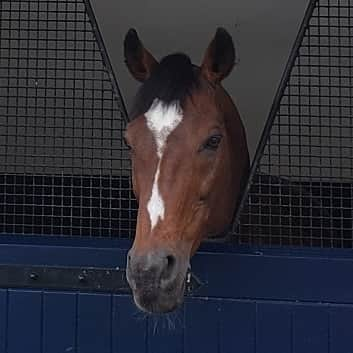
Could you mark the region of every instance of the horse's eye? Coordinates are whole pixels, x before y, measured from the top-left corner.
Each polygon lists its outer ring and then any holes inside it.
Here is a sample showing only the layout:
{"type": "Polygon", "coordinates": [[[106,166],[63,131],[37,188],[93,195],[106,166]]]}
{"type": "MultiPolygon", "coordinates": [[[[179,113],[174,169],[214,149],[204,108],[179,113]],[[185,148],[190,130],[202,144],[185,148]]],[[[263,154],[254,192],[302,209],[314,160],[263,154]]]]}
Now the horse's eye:
{"type": "Polygon", "coordinates": [[[210,136],[204,144],[203,143],[202,149],[215,150],[218,148],[220,143],[222,139],[222,135],[212,135],[214,136],[210,136]]]}

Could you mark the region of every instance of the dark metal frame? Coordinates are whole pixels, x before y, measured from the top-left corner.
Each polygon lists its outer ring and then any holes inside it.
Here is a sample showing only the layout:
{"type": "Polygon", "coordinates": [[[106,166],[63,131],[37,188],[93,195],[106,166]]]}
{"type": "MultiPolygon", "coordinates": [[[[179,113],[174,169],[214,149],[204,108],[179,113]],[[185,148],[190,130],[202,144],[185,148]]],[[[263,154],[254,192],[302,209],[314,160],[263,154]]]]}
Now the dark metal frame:
{"type": "Polygon", "coordinates": [[[310,0],[309,6],[307,8],[303,19],[289,56],[281,79],[278,87],[265,125],[254,157],[249,175],[249,178],[236,214],[235,221],[235,225],[238,224],[242,209],[247,200],[254,176],[255,176],[259,162],[263,154],[272,126],[277,114],[281,101],[296,59],[306,30],[314,9],[318,0],[310,0]]]}
{"type": "Polygon", "coordinates": [[[91,0],[84,0],[86,10],[94,32],[95,34],[98,46],[99,46],[103,61],[105,65],[111,81],[116,100],[120,103],[123,111],[123,117],[126,123],[129,123],[128,113],[123,99],[122,98],[123,96],[119,88],[118,82],[115,74],[111,64],[111,61],[102,36],[92,7],[90,1],[91,0]]]}
{"type": "Polygon", "coordinates": [[[48,1],[44,2],[32,0],[1,1],[1,14],[3,20],[0,24],[1,37],[0,60],[0,136],[4,137],[0,146],[0,233],[76,236],[91,237],[133,237],[137,207],[132,191],[128,153],[122,138],[122,131],[128,120],[128,114],[93,10],[89,0],[48,1]],[[22,100],[33,99],[34,115],[27,118],[27,112],[15,113],[10,117],[10,102],[22,100]],[[29,64],[32,59],[27,48],[25,67],[32,77],[24,75],[25,84],[19,84],[22,57],[17,52],[21,45],[34,48],[36,62],[29,64]],[[65,93],[58,106],[63,110],[63,115],[57,115],[57,96],[51,96],[53,92],[64,87],[69,87],[70,94],[65,93]],[[49,59],[38,50],[50,50],[55,50],[54,63],[45,62],[45,67],[38,67],[38,60],[49,59]],[[48,153],[41,142],[36,144],[38,138],[49,141],[48,153]],[[37,110],[50,109],[50,115],[38,115],[37,110]],[[36,79],[36,87],[32,86],[39,68],[43,77],[36,79]],[[74,105],[72,112],[66,112],[66,103],[74,105]],[[68,145],[65,133],[71,127],[68,145]],[[48,126],[52,131],[49,135],[45,132],[48,126]],[[17,22],[20,17],[24,24],[17,22]],[[80,60],[85,64],[75,64],[80,60]],[[58,78],[58,71],[63,77],[58,78]],[[51,126],[46,122],[51,119],[51,126]],[[12,131],[8,126],[10,121],[12,131]],[[25,11],[21,12],[24,5],[25,11]]]}
{"type": "MultiPolygon", "coordinates": [[[[119,268],[115,269],[109,268],[82,267],[46,266],[0,264],[0,288],[20,288],[50,290],[66,290],[96,292],[106,292],[118,294],[130,294],[131,291],[126,279],[126,273],[125,268],[119,268]]],[[[186,287],[186,295],[194,295],[203,283],[193,274],[189,272],[185,283],[186,287]]]]}
{"type": "Polygon", "coordinates": [[[353,139],[353,117],[352,88],[353,77],[352,62],[347,64],[353,50],[353,40],[352,19],[353,5],[351,0],[310,0],[289,57],[260,140],[252,165],[248,183],[237,211],[232,232],[239,244],[275,246],[344,247],[353,248],[353,177],[352,144],[347,139],[347,133],[353,139]],[[291,140],[296,141],[292,147],[291,140]],[[329,155],[324,154],[328,148],[329,155]]]}

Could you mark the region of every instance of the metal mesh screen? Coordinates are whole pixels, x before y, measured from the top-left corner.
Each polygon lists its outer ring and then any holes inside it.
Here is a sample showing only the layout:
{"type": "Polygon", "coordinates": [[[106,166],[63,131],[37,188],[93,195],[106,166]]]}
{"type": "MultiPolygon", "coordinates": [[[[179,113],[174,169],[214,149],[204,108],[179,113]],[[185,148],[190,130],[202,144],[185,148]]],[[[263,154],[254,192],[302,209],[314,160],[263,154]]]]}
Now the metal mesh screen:
{"type": "Polygon", "coordinates": [[[250,244],[314,246],[323,247],[353,247],[353,102],[353,0],[318,0],[310,2],[271,111],[254,163],[248,189],[248,193],[243,200],[239,223],[235,230],[239,242],[250,244]]]}
{"type": "Polygon", "coordinates": [[[136,209],[131,192],[128,156],[122,141],[122,132],[126,115],[120,94],[90,4],[88,0],[12,0],[0,2],[0,233],[99,236],[132,236],[136,209]]]}

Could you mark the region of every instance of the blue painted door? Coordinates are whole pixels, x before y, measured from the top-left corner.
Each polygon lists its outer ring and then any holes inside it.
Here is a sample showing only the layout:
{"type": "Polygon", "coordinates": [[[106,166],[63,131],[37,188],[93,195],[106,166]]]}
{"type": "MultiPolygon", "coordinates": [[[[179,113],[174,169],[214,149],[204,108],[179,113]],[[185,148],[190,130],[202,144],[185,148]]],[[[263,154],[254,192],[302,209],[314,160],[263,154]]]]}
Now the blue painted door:
{"type": "MultiPolygon", "coordinates": [[[[39,290],[5,288],[0,290],[0,353],[42,352],[119,353],[172,353],[226,353],[230,352],[281,353],[348,353],[353,351],[351,329],[353,325],[353,282],[349,280],[353,269],[352,251],[326,250],[299,250],[253,249],[222,245],[205,244],[193,260],[193,270],[203,284],[192,297],[187,297],[184,305],[178,312],[162,317],[147,316],[137,310],[130,295],[76,291],[39,290]]],[[[1,263],[66,266],[111,267],[124,266],[126,250],[130,245],[128,241],[51,239],[25,238],[20,245],[17,238],[4,239],[0,247],[1,263]]]]}

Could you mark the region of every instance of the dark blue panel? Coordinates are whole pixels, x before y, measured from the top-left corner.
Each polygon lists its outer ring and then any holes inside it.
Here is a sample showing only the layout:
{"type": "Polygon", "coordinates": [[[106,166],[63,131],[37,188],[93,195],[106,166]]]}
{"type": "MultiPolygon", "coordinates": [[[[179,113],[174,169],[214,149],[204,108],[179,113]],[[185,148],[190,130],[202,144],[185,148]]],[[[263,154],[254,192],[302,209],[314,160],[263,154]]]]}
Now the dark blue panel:
{"type": "Polygon", "coordinates": [[[131,296],[117,296],[119,295],[113,297],[113,325],[112,329],[113,339],[113,353],[142,353],[146,352],[147,340],[147,331],[148,327],[147,322],[146,315],[138,311],[134,304],[131,296]]]}
{"type": "Polygon", "coordinates": [[[293,353],[329,353],[329,318],[327,310],[327,306],[323,305],[314,306],[304,305],[299,305],[297,306],[293,305],[293,353]]]}
{"type": "Polygon", "coordinates": [[[256,342],[256,353],[282,353],[291,352],[292,336],[292,311],[290,306],[283,303],[262,303],[257,305],[257,323],[256,334],[257,338],[256,342]]]}
{"type": "Polygon", "coordinates": [[[111,351],[111,302],[112,300],[111,295],[105,294],[79,294],[78,297],[77,324],[77,353],[110,353],[111,351]]]}
{"type": "Polygon", "coordinates": [[[43,345],[44,353],[59,353],[63,352],[68,353],[76,353],[76,312],[77,308],[76,303],[76,294],[72,293],[58,292],[48,292],[43,294],[43,345]]]}
{"type": "Polygon", "coordinates": [[[7,333],[7,313],[8,307],[7,302],[8,298],[7,294],[7,290],[0,290],[0,353],[6,353],[7,341],[7,337],[6,339],[7,333]]]}
{"type": "Polygon", "coordinates": [[[353,353],[353,308],[345,306],[338,306],[329,308],[330,328],[330,353],[353,353]]]}
{"type": "Polygon", "coordinates": [[[220,314],[220,353],[232,353],[236,352],[247,353],[255,353],[255,334],[256,330],[255,309],[256,308],[255,303],[234,301],[228,300],[223,300],[222,302],[220,314]]]}
{"type": "Polygon", "coordinates": [[[148,352],[157,353],[181,353],[183,350],[183,338],[184,316],[184,312],[183,307],[177,311],[168,315],[152,316],[148,318],[148,352]]]}
{"type": "Polygon", "coordinates": [[[207,297],[216,297],[240,299],[244,298],[255,299],[327,302],[353,303],[353,281],[347,281],[353,272],[353,259],[343,258],[295,257],[295,250],[291,256],[283,255],[279,250],[279,255],[268,256],[261,253],[257,255],[252,254],[204,253],[195,257],[192,263],[192,269],[206,284],[198,291],[196,295],[207,297]]]}
{"type": "MultiPolygon", "coordinates": [[[[201,297],[213,297],[218,298],[299,301],[353,303],[353,281],[347,281],[353,271],[353,264],[352,251],[333,249],[310,250],[286,249],[244,249],[229,245],[221,247],[203,245],[203,251],[196,254],[192,267],[196,275],[207,284],[203,286],[197,294],[201,297]]],[[[27,244],[0,244],[0,258],[2,263],[17,264],[39,264],[72,266],[125,267],[126,247],[129,247],[130,242],[115,242],[80,240],[72,240],[74,245],[70,246],[69,240],[49,239],[45,238],[42,245],[38,239],[31,245],[27,239],[27,244]]]]}
{"type": "MultiPolygon", "coordinates": [[[[200,298],[187,298],[185,312],[176,316],[176,330],[165,330],[166,320],[159,322],[156,330],[153,318],[146,320],[145,315],[137,310],[130,296],[81,294],[76,308],[75,293],[46,293],[42,301],[40,292],[11,290],[8,297],[5,291],[0,291],[0,353],[41,353],[69,352],[72,346],[75,353],[130,353],[195,352],[230,353],[234,352],[283,353],[353,353],[353,341],[352,337],[353,315],[351,306],[327,305],[319,302],[353,303],[353,282],[348,280],[353,272],[353,260],[344,251],[341,259],[337,250],[332,258],[327,257],[329,252],[325,250],[320,258],[318,251],[315,256],[305,255],[295,256],[296,252],[271,250],[271,253],[231,252],[199,253],[193,261],[193,271],[207,283],[199,292],[200,298]],[[10,317],[6,325],[6,311],[10,317]],[[296,302],[307,301],[306,305],[296,302]],[[8,352],[4,349],[8,344],[8,352]]],[[[125,263],[125,250],[105,247],[82,247],[13,245],[0,249],[0,261],[12,259],[12,263],[18,263],[25,259],[39,263],[76,265],[97,263],[97,266],[111,266],[125,263]]]]}
{"type": "Polygon", "coordinates": [[[8,353],[41,352],[42,332],[42,296],[41,292],[18,290],[9,290],[8,305],[8,353]]]}
{"type": "Polygon", "coordinates": [[[197,352],[208,353],[212,353],[219,352],[220,345],[219,338],[220,327],[219,312],[221,309],[221,303],[220,301],[188,299],[185,304],[185,320],[184,343],[185,341],[184,353],[193,353],[197,352]]]}
{"type": "Polygon", "coordinates": [[[73,247],[67,246],[67,247],[48,245],[39,246],[27,245],[0,244],[0,260],[2,264],[18,264],[41,265],[64,266],[83,266],[106,267],[125,267],[126,261],[126,250],[115,248],[73,247]]]}

